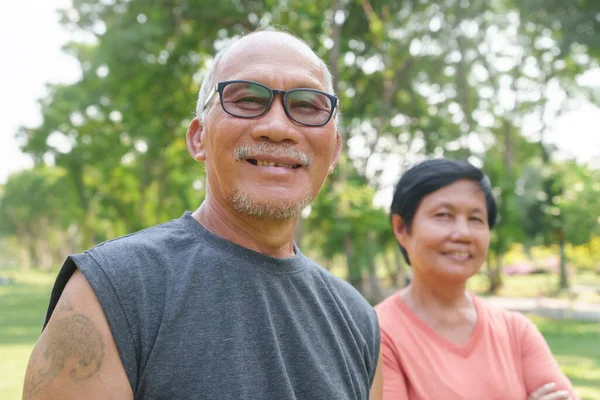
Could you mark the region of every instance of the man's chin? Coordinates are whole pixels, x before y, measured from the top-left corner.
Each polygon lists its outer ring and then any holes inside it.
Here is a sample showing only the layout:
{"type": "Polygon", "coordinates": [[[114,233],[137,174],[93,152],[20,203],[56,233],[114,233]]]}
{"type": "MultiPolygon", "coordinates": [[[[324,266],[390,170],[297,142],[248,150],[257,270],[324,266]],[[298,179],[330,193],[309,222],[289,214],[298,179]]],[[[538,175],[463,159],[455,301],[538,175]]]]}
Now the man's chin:
{"type": "Polygon", "coordinates": [[[234,209],[241,214],[256,219],[266,221],[284,221],[297,218],[305,207],[309,205],[312,200],[312,196],[297,200],[276,200],[278,201],[258,199],[246,194],[242,194],[236,193],[231,200],[234,209]]]}

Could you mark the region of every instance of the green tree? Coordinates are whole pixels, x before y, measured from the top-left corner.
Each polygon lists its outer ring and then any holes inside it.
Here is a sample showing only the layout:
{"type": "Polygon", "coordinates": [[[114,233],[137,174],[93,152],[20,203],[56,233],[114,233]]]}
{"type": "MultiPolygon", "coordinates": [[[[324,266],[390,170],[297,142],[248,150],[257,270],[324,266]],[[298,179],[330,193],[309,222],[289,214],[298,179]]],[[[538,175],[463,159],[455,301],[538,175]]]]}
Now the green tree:
{"type": "MultiPolygon", "coordinates": [[[[71,200],[80,213],[70,221],[80,227],[82,247],[178,216],[182,209],[194,209],[204,196],[204,171],[187,156],[184,133],[192,115],[199,85],[211,57],[230,39],[266,24],[283,25],[306,41],[322,57],[329,61],[342,107],[344,152],[338,170],[317,200],[308,219],[302,219],[297,234],[299,241],[304,228],[310,228],[309,244],[327,246],[324,255],[341,254],[347,258],[348,275],[359,287],[364,276],[373,292],[377,292],[375,263],[396,246],[390,235],[386,213],[372,206],[375,193],[390,188],[390,168],[400,170],[425,156],[451,156],[480,162],[494,174],[492,181],[500,192],[503,221],[492,246],[497,262],[509,244],[520,239],[520,233],[512,224],[515,198],[511,192],[529,155],[518,152],[527,142],[522,139],[523,116],[535,112],[542,116],[550,110],[548,88],[558,85],[570,96],[591,96],[575,85],[575,77],[593,66],[596,49],[567,12],[562,23],[564,5],[552,0],[547,7],[539,7],[535,0],[501,2],[452,0],[391,2],[379,0],[336,0],[330,3],[297,0],[225,1],[176,0],[167,2],[74,0],[73,9],[63,12],[63,25],[86,38],[65,48],[81,63],[82,79],[74,84],[52,86],[48,97],[42,100],[43,121],[40,126],[21,130],[28,151],[40,166],[52,158],[75,190],[71,200]],[[361,219],[354,214],[359,211],[369,218],[361,219]]],[[[577,19],[596,7],[588,0],[573,5],[577,19]]],[[[543,128],[536,139],[547,150],[543,128]]]]}
{"type": "Polygon", "coordinates": [[[16,236],[18,259],[20,268],[27,270],[35,265],[44,270],[49,270],[63,257],[76,247],[77,238],[72,235],[76,230],[70,229],[73,220],[77,219],[81,214],[81,210],[72,206],[70,199],[75,195],[75,190],[66,177],[66,170],[59,168],[39,167],[11,175],[4,187],[0,202],[0,231],[2,237],[16,236]]]}
{"type": "Polygon", "coordinates": [[[577,245],[589,242],[599,231],[598,217],[600,213],[600,208],[597,201],[597,196],[600,190],[598,171],[590,169],[573,161],[555,162],[548,164],[539,161],[525,171],[521,185],[523,227],[533,243],[549,245],[558,244],[560,260],[560,272],[559,289],[566,289],[569,285],[565,247],[567,243],[577,245]]]}

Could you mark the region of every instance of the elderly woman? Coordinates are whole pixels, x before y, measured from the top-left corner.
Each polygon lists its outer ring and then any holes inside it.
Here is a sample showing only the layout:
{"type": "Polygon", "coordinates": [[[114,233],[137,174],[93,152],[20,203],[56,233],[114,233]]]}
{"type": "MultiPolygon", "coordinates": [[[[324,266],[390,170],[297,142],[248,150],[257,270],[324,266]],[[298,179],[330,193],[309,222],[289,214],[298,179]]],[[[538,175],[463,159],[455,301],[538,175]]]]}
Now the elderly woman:
{"type": "Polygon", "coordinates": [[[490,230],[496,222],[496,206],[488,179],[481,170],[465,162],[443,159],[436,159],[423,162],[409,169],[401,178],[396,187],[391,208],[391,220],[393,231],[406,261],[412,266],[413,277],[410,284],[376,306],[381,328],[381,345],[384,364],[384,400],[544,400],[575,399],[571,384],[559,368],[544,338],[533,324],[521,314],[492,308],[465,290],[467,280],[478,272],[486,259],[490,238],[490,230]]]}

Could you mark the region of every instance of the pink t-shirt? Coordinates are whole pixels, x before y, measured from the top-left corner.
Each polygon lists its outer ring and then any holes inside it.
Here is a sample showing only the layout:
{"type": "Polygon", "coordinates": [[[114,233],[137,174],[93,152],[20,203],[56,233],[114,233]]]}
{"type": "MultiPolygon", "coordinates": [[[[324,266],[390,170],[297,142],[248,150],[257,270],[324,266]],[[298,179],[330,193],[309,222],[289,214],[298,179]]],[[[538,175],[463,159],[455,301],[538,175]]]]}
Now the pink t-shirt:
{"type": "Polygon", "coordinates": [[[546,383],[556,382],[558,390],[567,389],[571,391],[571,398],[576,399],[570,381],[561,371],[542,335],[532,322],[519,313],[492,308],[473,296],[478,318],[474,330],[466,343],[459,345],[449,341],[437,333],[419,318],[402,300],[398,294],[394,294],[375,307],[381,325],[381,345],[384,368],[384,400],[526,400],[528,395],[546,383]]]}

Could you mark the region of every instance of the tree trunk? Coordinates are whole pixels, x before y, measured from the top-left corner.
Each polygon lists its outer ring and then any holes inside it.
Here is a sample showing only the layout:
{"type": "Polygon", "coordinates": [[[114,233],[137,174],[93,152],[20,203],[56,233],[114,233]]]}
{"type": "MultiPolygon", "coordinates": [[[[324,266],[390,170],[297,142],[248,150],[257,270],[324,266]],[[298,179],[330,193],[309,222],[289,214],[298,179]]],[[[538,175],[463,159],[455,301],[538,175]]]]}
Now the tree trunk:
{"type": "Polygon", "coordinates": [[[525,243],[524,246],[524,252],[526,256],[529,261],[533,261],[533,257],[531,251],[531,245],[527,243],[525,243]]]}
{"type": "Polygon", "coordinates": [[[368,263],[373,265],[369,267],[370,271],[369,272],[369,291],[367,299],[373,305],[379,303],[383,298],[383,293],[380,284],[379,278],[376,273],[376,270],[374,264],[376,264],[372,261],[368,263]]]}
{"type": "Polygon", "coordinates": [[[560,275],[559,288],[562,290],[569,288],[568,276],[567,271],[566,261],[565,244],[565,237],[564,233],[561,228],[559,232],[559,239],[560,261],[560,275]]]}
{"type": "Polygon", "coordinates": [[[397,287],[398,283],[397,281],[397,277],[396,268],[392,260],[386,255],[384,257],[384,265],[386,269],[386,277],[391,287],[397,287]]]}
{"type": "MultiPolygon", "coordinates": [[[[335,93],[339,93],[339,60],[341,52],[341,25],[336,22],[336,13],[344,9],[340,0],[333,0],[331,4],[332,17],[331,24],[331,35],[333,42],[333,46],[330,51],[329,66],[333,81],[332,83],[335,93]]],[[[344,238],[344,253],[346,257],[347,267],[347,280],[358,290],[362,293],[364,292],[363,283],[360,268],[354,264],[352,239],[347,232],[344,238]]],[[[342,147],[341,156],[339,161],[337,167],[340,172],[337,180],[333,174],[329,178],[332,184],[330,190],[341,190],[346,184],[348,180],[348,163],[346,159],[348,138],[346,137],[346,133],[342,127],[338,124],[338,132],[341,138],[342,147]]],[[[338,210],[346,210],[349,208],[346,200],[343,200],[338,210]]],[[[337,214],[337,218],[344,218],[344,212],[337,214]]]]}
{"type": "Polygon", "coordinates": [[[19,265],[20,270],[25,271],[30,271],[31,269],[31,259],[29,251],[28,246],[27,246],[23,244],[19,245],[19,251],[18,255],[19,265]]]}
{"type": "Polygon", "coordinates": [[[83,210],[84,212],[82,227],[82,247],[85,249],[92,247],[95,243],[94,242],[94,237],[92,224],[93,218],[89,210],[83,210]]]}
{"type": "Polygon", "coordinates": [[[399,248],[397,246],[394,252],[394,256],[396,268],[396,287],[402,288],[408,285],[408,279],[407,270],[405,267],[403,257],[399,248]]]}
{"type": "Polygon", "coordinates": [[[502,287],[503,283],[502,277],[503,267],[503,254],[496,254],[494,258],[495,258],[495,267],[492,267],[492,263],[488,261],[489,279],[489,283],[488,294],[497,294],[497,291],[502,287]]]}
{"type": "Polygon", "coordinates": [[[37,259],[39,264],[39,268],[43,271],[47,272],[52,269],[52,259],[50,246],[47,239],[43,238],[38,238],[35,242],[35,250],[37,259]]]}
{"type": "Polygon", "coordinates": [[[372,304],[376,304],[382,300],[382,291],[380,285],[379,277],[377,275],[376,264],[375,259],[377,246],[374,239],[372,232],[367,236],[368,244],[369,244],[368,249],[370,249],[367,259],[368,273],[368,293],[365,293],[366,297],[372,304]]]}
{"type": "MultiPolygon", "coordinates": [[[[336,94],[339,96],[339,62],[342,44],[341,41],[341,24],[336,23],[336,15],[339,11],[343,11],[343,7],[340,0],[333,0],[331,4],[332,18],[331,33],[333,44],[329,54],[329,65],[333,80],[333,88],[336,94]]],[[[347,154],[347,145],[348,139],[345,135],[345,131],[340,127],[339,133],[341,137],[342,149],[342,155],[347,154]]],[[[341,176],[340,180],[344,183],[347,179],[347,172],[344,164],[342,162],[341,169],[341,176]]]]}
{"type": "Polygon", "coordinates": [[[86,185],[83,178],[83,165],[79,162],[68,159],[67,169],[75,187],[78,195],[78,199],[83,213],[83,220],[81,224],[82,235],[81,246],[85,249],[90,247],[94,244],[93,225],[93,219],[90,208],[90,195],[86,189],[86,185]]]}
{"type": "Polygon", "coordinates": [[[349,283],[362,293],[365,291],[363,286],[363,282],[361,272],[359,266],[356,265],[354,261],[353,247],[352,240],[350,236],[346,236],[344,239],[344,251],[346,258],[348,274],[348,279],[349,283]]]}

